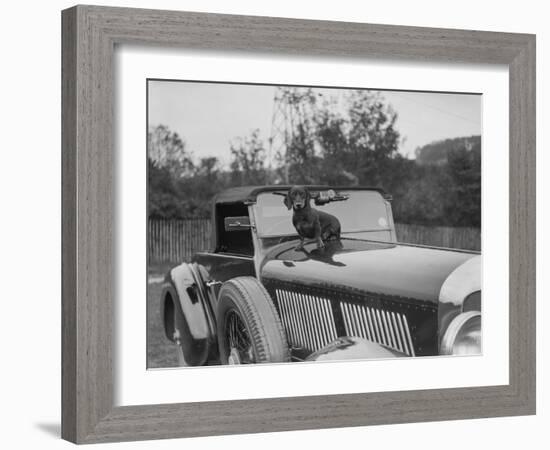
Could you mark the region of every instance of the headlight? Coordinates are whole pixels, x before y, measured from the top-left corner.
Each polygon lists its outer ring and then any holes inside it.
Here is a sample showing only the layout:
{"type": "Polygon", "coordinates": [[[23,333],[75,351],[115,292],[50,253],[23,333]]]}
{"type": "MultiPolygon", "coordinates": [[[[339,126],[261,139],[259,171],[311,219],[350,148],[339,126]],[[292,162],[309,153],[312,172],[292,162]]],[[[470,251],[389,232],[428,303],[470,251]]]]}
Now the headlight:
{"type": "Polygon", "coordinates": [[[464,355],[481,354],[481,313],[478,311],[469,311],[460,314],[451,321],[441,342],[441,354],[446,355],[464,355]]]}

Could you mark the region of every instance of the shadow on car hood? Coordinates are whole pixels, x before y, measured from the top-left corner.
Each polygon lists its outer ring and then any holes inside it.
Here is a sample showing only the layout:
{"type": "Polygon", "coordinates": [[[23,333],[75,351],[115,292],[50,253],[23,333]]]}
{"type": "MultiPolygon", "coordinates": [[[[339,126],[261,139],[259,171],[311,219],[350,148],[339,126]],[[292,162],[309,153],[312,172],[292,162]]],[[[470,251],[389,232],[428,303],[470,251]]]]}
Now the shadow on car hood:
{"type": "Polygon", "coordinates": [[[357,292],[375,293],[433,302],[437,302],[442,284],[450,273],[457,267],[476,255],[471,253],[442,249],[355,239],[342,238],[341,241],[328,242],[324,250],[317,249],[315,244],[306,244],[303,250],[296,250],[297,241],[277,245],[267,255],[262,264],[261,273],[262,279],[277,280],[299,284],[357,292]]]}

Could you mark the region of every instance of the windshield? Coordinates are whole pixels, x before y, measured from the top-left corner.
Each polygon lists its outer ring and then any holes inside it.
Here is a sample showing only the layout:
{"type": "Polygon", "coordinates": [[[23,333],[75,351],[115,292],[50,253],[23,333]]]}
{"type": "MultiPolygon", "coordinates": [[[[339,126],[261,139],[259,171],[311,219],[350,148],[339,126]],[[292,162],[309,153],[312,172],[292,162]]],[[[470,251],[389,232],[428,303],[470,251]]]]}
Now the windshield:
{"type": "MultiPolygon", "coordinates": [[[[316,205],[312,202],[312,207],[336,216],[340,222],[342,229],[342,233],[357,233],[389,230],[389,220],[385,202],[381,194],[377,191],[369,191],[339,190],[338,192],[349,196],[348,200],[331,202],[322,206],[316,205]]],[[[283,197],[268,192],[258,195],[256,204],[254,208],[258,235],[262,238],[298,235],[292,223],[292,211],[289,211],[283,203],[283,197]]]]}

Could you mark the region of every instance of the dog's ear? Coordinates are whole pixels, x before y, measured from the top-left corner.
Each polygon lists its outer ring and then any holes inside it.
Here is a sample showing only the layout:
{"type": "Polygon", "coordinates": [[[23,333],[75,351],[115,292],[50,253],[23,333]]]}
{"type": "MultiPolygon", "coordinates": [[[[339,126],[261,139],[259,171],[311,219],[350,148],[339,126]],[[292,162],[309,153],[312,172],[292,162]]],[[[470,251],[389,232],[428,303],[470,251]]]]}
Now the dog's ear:
{"type": "Polygon", "coordinates": [[[308,206],[310,205],[311,195],[308,189],[304,187],[305,195],[306,206],[308,206]]]}
{"type": "Polygon", "coordinates": [[[283,201],[288,210],[290,210],[292,207],[292,202],[290,196],[290,191],[288,191],[283,201]]]}

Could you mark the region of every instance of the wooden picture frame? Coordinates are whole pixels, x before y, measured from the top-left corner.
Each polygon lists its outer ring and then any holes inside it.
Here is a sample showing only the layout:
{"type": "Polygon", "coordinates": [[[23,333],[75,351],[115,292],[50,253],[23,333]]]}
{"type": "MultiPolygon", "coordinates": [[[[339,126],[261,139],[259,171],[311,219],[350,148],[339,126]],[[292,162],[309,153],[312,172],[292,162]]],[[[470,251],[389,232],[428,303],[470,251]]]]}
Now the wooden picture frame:
{"type": "Polygon", "coordinates": [[[62,233],[62,438],[78,443],[85,443],[261,432],[534,414],[535,408],[535,41],[534,35],[381,25],[89,6],[76,6],[62,12],[62,233]],[[115,45],[124,43],[203,49],[257,51],[269,54],[301,54],[361,58],[372,57],[423,61],[502,64],[509,66],[510,185],[509,384],[497,386],[228,401],[113,407],[113,333],[114,267],[112,251],[114,210],[113,57],[115,45]]]}

